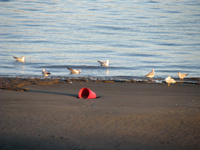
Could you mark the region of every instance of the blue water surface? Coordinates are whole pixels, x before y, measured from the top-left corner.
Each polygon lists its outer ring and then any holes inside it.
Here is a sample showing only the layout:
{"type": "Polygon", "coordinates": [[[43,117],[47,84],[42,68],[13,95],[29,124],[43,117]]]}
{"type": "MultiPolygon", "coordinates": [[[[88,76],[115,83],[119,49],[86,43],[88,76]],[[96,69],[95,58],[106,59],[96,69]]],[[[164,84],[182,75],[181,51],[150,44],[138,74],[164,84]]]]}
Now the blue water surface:
{"type": "Polygon", "coordinates": [[[105,0],[79,0],[67,1],[59,0],[53,1],[36,0],[32,1],[26,0],[15,1],[12,0],[8,1],[0,1],[0,75],[17,76],[42,76],[42,67],[53,74],[51,76],[76,77],[85,77],[89,76],[96,77],[129,77],[142,78],[154,68],[156,73],[155,78],[159,78],[163,79],[168,76],[178,78],[178,72],[185,73],[189,73],[188,77],[200,77],[200,1],[192,0],[169,0],[165,1],[159,0],[125,0],[121,1],[105,0]],[[80,75],[71,75],[67,67],[83,70],[80,75]],[[110,67],[101,67],[97,60],[105,61],[110,60],[110,67]],[[25,55],[25,63],[15,62],[13,56],[21,57],[25,55]]]}

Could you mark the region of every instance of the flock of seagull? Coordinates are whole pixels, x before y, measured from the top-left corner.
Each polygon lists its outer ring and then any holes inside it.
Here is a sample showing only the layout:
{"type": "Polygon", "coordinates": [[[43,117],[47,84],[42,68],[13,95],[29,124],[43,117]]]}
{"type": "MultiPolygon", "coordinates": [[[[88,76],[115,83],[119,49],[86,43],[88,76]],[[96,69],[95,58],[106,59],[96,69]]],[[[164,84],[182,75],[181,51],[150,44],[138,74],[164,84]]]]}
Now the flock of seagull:
{"type": "MultiPolygon", "coordinates": [[[[170,77],[172,76],[169,76],[165,78],[166,84],[167,82],[169,87],[171,83],[176,83],[176,81],[172,78],[170,77]]],[[[72,74],[79,74],[81,73],[81,69],[77,69],[79,70],[75,69],[69,68],[68,69],[71,73],[72,74]]],[[[155,76],[155,72],[153,68],[151,72],[150,72],[146,75],[145,76],[145,77],[149,77],[152,81],[154,76],[155,76]]],[[[23,62],[24,64],[25,60],[25,56],[22,56],[22,58],[19,58],[14,56],[13,55],[14,59],[16,59],[17,62],[23,62]]],[[[105,62],[104,62],[97,60],[100,64],[101,66],[105,66],[108,67],[109,65],[109,60],[108,60],[105,62]]],[[[178,75],[181,80],[182,80],[188,75],[187,73],[183,73],[183,74],[179,72],[178,71],[178,75]]],[[[51,73],[47,71],[46,72],[44,68],[43,67],[42,75],[45,77],[49,76],[51,73]]]]}
{"type": "MultiPolygon", "coordinates": [[[[172,78],[170,77],[172,76],[169,76],[165,78],[166,84],[167,82],[169,87],[170,85],[170,83],[176,83],[176,81],[172,78]]],[[[155,77],[155,72],[153,68],[151,72],[150,72],[146,75],[144,76],[151,78],[149,79],[153,79],[154,75],[155,77]]],[[[181,80],[182,80],[189,74],[185,73],[182,73],[178,72],[178,75],[181,80]]]]}

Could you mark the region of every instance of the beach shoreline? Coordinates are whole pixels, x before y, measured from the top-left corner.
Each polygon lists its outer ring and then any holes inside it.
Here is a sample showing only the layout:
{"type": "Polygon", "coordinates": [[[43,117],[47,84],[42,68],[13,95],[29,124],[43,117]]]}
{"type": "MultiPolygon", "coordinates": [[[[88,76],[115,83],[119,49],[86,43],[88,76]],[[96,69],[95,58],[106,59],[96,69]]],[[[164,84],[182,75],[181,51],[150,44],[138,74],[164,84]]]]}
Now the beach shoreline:
{"type": "Polygon", "coordinates": [[[32,79],[10,78],[0,78],[1,87],[0,91],[1,99],[1,141],[3,141],[0,147],[2,149],[61,149],[94,150],[107,149],[111,150],[128,149],[170,149],[182,150],[191,149],[200,149],[200,99],[200,91],[199,84],[180,83],[168,85],[164,83],[125,81],[117,82],[111,81],[80,79],[72,78],[68,80],[52,79],[32,79]],[[98,98],[94,99],[78,99],[78,92],[82,87],[87,87],[97,94],[98,98]]]}
{"type": "MultiPolygon", "coordinates": [[[[121,83],[125,82],[128,83],[141,83],[160,84],[165,84],[166,82],[162,79],[156,79],[152,80],[144,79],[134,79],[126,77],[49,77],[45,78],[40,76],[36,77],[23,76],[21,77],[15,77],[3,76],[5,77],[0,77],[0,89],[11,90],[20,91],[24,91],[28,90],[20,87],[22,87],[25,85],[31,85],[29,84],[37,85],[41,85],[57,83],[72,83],[89,82],[93,82],[114,83],[120,82],[121,83]]],[[[180,86],[181,85],[195,85],[199,86],[200,84],[200,78],[187,78],[183,81],[178,81],[180,80],[176,79],[177,80],[175,84],[180,86]]]]}

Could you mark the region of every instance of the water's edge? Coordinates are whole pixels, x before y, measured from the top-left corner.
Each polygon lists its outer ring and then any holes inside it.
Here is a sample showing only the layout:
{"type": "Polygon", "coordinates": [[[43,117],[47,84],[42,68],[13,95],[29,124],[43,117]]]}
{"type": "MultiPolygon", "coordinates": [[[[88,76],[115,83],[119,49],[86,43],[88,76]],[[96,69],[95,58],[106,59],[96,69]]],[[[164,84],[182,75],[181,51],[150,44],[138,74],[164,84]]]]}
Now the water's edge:
{"type": "MultiPolygon", "coordinates": [[[[166,83],[164,78],[155,78],[152,80],[146,77],[141,78],[141,77],[123,76],[119,76],[99,77],[94,77],[90,76],[86,77],[82,76],[76,77],[72,77],[54,76],[45,77],[41,76],[12,76],[6,75],[8,76],[2,75],[0,75],[0,78],[3,79],[15,79],[32,80],[36,80],[34,79],[45,81],[53,80],[57,80],[71,83],[76,82],[90,82],[88,81],[95,82],[105,82],[110,83],[115,82],[119,82],[140,83],[150,83],[159,84],[166,83]]],[[[179,78],[174,78],[176,82],[175,84],[193,84],[200,85],[200,78],[198,77],[194,77],[190,78],[184,78],[184,80],[180,80],[179,78]]]]}

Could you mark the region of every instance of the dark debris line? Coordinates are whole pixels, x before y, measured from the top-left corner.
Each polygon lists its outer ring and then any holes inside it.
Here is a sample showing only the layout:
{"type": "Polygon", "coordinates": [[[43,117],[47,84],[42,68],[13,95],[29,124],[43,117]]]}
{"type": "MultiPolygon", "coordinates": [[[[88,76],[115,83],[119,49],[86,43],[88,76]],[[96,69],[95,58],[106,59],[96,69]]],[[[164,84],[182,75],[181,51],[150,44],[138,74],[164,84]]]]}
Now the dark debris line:
{"type": "MultiPolygon", "coordinates": [[[[29,90],[27,88],[23,88],[24,85],[30,85],[28,84],[37,85],[44,85],[58,83],[71,83],[90,82],[94,82],[113,83],[117,82],[132,83],[146,83],[161,84],[166,82],[163,80],[155,80],[151,81],[147,80],[142,80],[126,79],[120,78],[122,79],[116,78],[107,78],[89,77],[70,77],[62,78],[64,77],[58,78],[30,78],[12,77],[0,77],[0,89],[8,90],[21,91],[25,91],[29,90]]],[[[191,84],[200,85],[200,78],[190,78],[192,79],[188,80],[192,82],[177,82],[176,84],[191,84]],[[194,81],[193,83],[192,80],[194,81]]]]}

